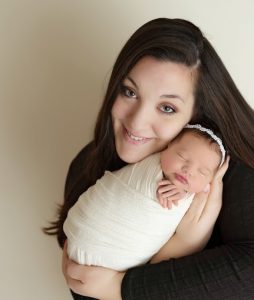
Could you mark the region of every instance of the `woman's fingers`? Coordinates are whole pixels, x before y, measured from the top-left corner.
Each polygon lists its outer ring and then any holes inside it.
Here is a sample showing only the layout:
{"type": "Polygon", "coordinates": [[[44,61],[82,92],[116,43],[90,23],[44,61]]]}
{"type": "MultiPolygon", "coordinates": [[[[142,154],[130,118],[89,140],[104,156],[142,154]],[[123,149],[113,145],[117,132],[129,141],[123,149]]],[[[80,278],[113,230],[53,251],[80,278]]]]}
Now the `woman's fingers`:
{"type": "Polygon", "coordinates": [[[205,206],[208,196],[209,195],[205,192],[201,192],[195,195],[189,208],[186,213],[186,219],[196,221],[194,222],[198,222],[202,214],[202,212],[205,206]]]}
{"type": "Polygon", "coordinates": [[[224,162],[220,168],[219,168],[214,177],[214,180],[218,180],[216,179],[222,180],[222,179],[225,174],[227,170],[229,165],[230,157],[228,154],[224,162]]]}
{"type": "Polygon", "coordinates": [[[215,223],[221,209],[222,203],[222,195],[223,185],[222,181],[212,182],[211,186],[207,201],[206,200],[205,206],[200,217],[200,221],[211,224],[215,223]]]}
{"type": "Polygon", "coordinates": [[[62,271],[66,279],[66,267],[68,259],[67,250],[67,239],[64,244],[62,256],[62,271]]]}
{"type": "Polygon", "coordinates": [[[83,288],[84,284],[80,281],[72,278],[70,277],[68,277],[66,281],[67,281],[67,284],[70,289],[74,292],[78,294],[82,294],[83,290],[83,288]]]}
{"type": "Polygon", "coordinates": [[[63,248],[62,261],[62,271],[67,282],[70,278],[80,281],[80,269],[81,265],[78,264],[73,261],[68,257],[67,250],[67,240],[66,240],[63,248]]]}
{"type": "Polygon", "coordinates": [[[209,195],[203,211],[202,213],[201,220],[202,222],[211,224],[215,223],[221,209],[222,203],[222,194],[223,186],[222,179],[228,168],[229,164],[230,157],[228,156],[227,156],[225,161],[221,167],[217,172],[211,184],[209,195]]]}

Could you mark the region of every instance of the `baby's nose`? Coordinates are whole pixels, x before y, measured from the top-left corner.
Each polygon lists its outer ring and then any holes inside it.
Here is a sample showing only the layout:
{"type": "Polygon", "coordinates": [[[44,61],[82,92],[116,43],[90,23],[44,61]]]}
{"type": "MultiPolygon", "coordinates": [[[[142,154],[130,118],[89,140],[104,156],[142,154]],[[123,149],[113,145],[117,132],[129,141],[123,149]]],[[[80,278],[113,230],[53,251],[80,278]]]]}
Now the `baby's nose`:
{"type": "Polygon", "coordinates": [[[192,175],[193,171],[192,169],[193,169],[190,164],[185,164],[184,166],[183,164],[182,170],[184,174],[188,175],[192,175]]]}

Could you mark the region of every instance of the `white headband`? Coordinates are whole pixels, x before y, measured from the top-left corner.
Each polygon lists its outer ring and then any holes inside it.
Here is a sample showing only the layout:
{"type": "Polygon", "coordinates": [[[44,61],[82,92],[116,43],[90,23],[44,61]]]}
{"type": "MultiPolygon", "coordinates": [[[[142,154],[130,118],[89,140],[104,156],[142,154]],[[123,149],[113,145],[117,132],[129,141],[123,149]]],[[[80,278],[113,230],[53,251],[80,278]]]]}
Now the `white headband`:
{"type": "Polygon", "coordinates": [[[220,166],[222,165],[225,159],[226,152],[221,139],[216,135],[215,135],[213,131],[204,127],[199,124],[187,124],[185,127],[185,128],[196,129],[206,133],[214,140],[216,141],[219,146],[222,156],[220,166]]]}

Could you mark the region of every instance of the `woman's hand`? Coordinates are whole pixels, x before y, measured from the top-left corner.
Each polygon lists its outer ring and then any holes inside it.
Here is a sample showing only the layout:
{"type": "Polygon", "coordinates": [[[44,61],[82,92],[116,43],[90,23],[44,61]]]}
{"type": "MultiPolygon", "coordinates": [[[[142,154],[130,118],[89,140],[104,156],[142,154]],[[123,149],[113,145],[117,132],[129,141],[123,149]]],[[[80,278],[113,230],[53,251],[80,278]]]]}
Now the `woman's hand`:
{"type": "Polygon", "coordinates": [[[71,290],[80,295],[93,297],[102,300],[121,300],[121,283],[125,273],[101,267],[97,267],[80,265],[69,259],[67,253],[67,242],[65,242],[62,259],[62,270],[68,286],[71,290]]]}
{"type": "Polygon", "coordinates": [[[220,211],[222,204],[222,196],[223,184],[222,179],[228,168],[229,162],[229,155],[225,161],[223,165],[220,167],[215,175],[213,180],[210,185],[210,190],[207,192],[202,192],[196,195],[195,196],[192,203],[190,207],[181,221],[176,230],[175,236],[177,236],[178,241],[182,242],[182,247],[187,247],[189,254],[199,251],[203,249],[207,243],[210,237],[215,223],[220,211]]]}

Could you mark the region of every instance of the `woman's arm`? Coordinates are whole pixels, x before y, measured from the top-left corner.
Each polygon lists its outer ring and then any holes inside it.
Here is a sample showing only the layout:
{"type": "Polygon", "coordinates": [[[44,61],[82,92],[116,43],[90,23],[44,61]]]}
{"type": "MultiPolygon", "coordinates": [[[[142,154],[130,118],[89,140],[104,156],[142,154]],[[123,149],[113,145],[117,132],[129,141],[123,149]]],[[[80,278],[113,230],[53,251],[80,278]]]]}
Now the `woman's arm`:
{"type": "Polygon", "coordinates": [[[178,226],[176,232],[168,241],[152,258],[150,262],[151,264],[157,263],[174,258],[178,258],[192,254],[200,251],[204,248],[208,241],[210,237],[215,223],[221,208],[222,198],[222,184],[216,191],[216,193],[211,193],[208,198],[208,194],[203,192],[195,196],[190,207],[186,213],[184,217],[178,226]],[[205,210],[206,205],[210,202],[215,205],[209,210],[205,210]],[[202,215],[205,211],[209,211],[209,216],[205,216],[205,218],[202,218],[202,215]]]}
{"type": "Polygon", "coordinates": [[[157,263],[162,261],[185,256],[201,251],[206,245],[211,235],[215,223],[218,217],[222,204],[222,194],[223,184],[222,179],[228,168],[229,162],[229,158],[228,156],[223,165],[216,173],[209,187],[209,191],[196,194],[191,205],[182,220],[178,226],[174,235],[151,259],[151,263],[157,263]]]}
{"type": "Polygon", "coordinates": [[[127,272],[123,279],[122,288],[122,300],[128,300],[182,299],[201,299],[250,299],[254,299],[254,197],[254,170],[244,165],[237,163],[227,175],[224,181],[224,190],[223,205],[218,224],[220,232],[220,245],[189,256],[162,262],[162,263],[133,268],[127,272]]]}
{"type": "Polygon", "coordinates": [[[67,255],[67,243],[66,241],[63,249],[62,264],[62,270],[67,284],[72,291],[74,299],[81,300],[89,299],[112,300],[121,300],[121,288],[122,280],[125,274],[124,272],[119,272],[109,269],[101,267],[92,267],[78,264],[69,259],[67,255]],[[89,295],[89,297],[81,296],[82,295],[89,295]],[[96,298],[89,298],[94,297],[96,298]]]}
{"type": "MultiPolygon", "coordinates": [[[[177,229],[176,233],[172,239],[168,242],[166,246],[164,259],[168,259],[172,257],[177,257],[189,254],[202,249],[209,239],[212,228],[220,210],[222,195],[222,178],[228,166],[228,159],[221,169],[216,174],[209,193],[201,193],[195,197],[192,204],[177,229]]],[[[89,267],[80,266],[67,259],[66,253],[64,249],[63,264],[63,270],[69,287],[79,294],[93,296],[102,299],[120,299],[120,285],[124,274],[119,273],[115,271],[103,268],[89,267]]]]}
{"type": "MultiPolygon", "coordinates": [[[[121,294],[123,300],[162,299],[175,299],[176,297],[180,299],[220,299],[224,298],[235,299],[253,299],[254,291],[254,217],[254,170],[238,163],[226,175],[224,182],[224,189],[223,206],[218,225],[220,232],[214,235],[212,239],[221,241],[214,248],[189,256],[177,259],[173,259],[157,264],[141,266],[129,270],[123,278],[121,294]]],[[[112,296],[112,300],[119,299],[119,290],[123,274],[106,269],[94,267],[84,267],[71,262],[71,266],[74,272],[78,272],[80,277],[75,279],[79,284],[77,294],[83,292],[83,285],[86,285],[86,295],[90,295],[89,291],[93,290],[95,286],[99,284],[104,286],[104,290],[100,290],[105,297],[100,299],[107,299],[109,292],[112,296]],[[113,281],[108,286],[104,284],[104,277],[108,278],[108,272],[115,275],[111,277],[113,281]],[[98,278],[100,282],[94,278],[98,278]]],[[[64,272],[65,276],[72,277],[68,272],[65,268],[64,272]]],[[[89,299],[83,297],[78,299],[89,299]]]]}

